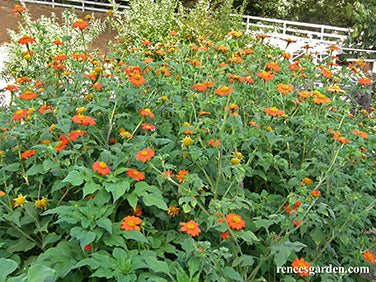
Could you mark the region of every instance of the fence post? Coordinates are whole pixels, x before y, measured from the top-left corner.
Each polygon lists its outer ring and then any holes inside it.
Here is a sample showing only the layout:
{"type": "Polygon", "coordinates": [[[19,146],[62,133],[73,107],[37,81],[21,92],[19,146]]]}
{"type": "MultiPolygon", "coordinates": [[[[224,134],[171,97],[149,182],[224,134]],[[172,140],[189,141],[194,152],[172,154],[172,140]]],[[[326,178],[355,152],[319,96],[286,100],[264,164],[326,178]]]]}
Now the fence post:
{"type": "Polygon", "coordinates": [[[85,0],[82,0],[82,12],[86,11],[85,10],[85,5],[84,7],[85,3],[85,0]]]}
{"type": "Polygon", "coordinates": [[[286,22],[284,22],[283,25],[283,34],[285,37],[286,33],[286,22]]]}
{"type": "Polygon", "coordinates": [[[54,10],[55,6],[54,3],[55,5],[55,0],[52,0],[52,7],[54,10]]]}
{"type": "Polygon", "coordinates": [[[247,22],[246,29],[246,33],[250,32],[249,31],[249,22],[250,18],[248,16],[247,18],[247,22]]]}

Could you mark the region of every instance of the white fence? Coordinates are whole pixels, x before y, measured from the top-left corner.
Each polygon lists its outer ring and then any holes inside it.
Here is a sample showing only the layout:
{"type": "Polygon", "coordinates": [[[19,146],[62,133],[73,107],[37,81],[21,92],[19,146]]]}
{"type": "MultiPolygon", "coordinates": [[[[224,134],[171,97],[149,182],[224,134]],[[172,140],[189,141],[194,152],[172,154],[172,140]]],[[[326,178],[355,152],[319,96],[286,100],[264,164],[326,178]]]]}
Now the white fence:
{"type": "MultiPolygon", "coordinates": [[[[112,8],[112,4],[110,4],[108,0],[90,0],[92,1],[84,0],[23,0],[24,2],[33,3],[52,6],[53,8],[58,7],[75,8],[84,11],[86,10],[91,11],[105,12],[112,8]]],[[[116,0],[115,2],[118,4],[120,9],[125,9],[130,8],[126,5],[129,1],[121,0],[116,0]]]]}

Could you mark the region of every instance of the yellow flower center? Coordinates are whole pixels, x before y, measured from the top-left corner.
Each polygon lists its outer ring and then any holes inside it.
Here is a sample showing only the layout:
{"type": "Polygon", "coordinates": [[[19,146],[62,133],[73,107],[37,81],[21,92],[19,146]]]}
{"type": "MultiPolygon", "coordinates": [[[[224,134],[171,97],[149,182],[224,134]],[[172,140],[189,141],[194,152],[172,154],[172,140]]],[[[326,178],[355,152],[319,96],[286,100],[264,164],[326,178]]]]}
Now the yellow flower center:
{"type": "Polygon", "coordinates": [[[25,199],[23,196],[19,196],[16,200],[16,204],[19,205],[20,205],[24,204],[26,200],[25,199]]]}
{"type": "Polygon", "coordinates": [[[228,87],[224,86],[221,88],[222,93],[223,92],[227,91],[230,89],[228,87]]]}
{"type": "Polygon", "coordinates": [[[24,94],[28,95],[32,92],[28,89],[26,90],[25,90],[24,94]]]}
{"type": "Polygon", "coordinates": [[[17,111],[16,114],[19,115],[23,113],[23,109],[22,111],[21,109],[17,111]]]}
{"type": "Polygon", "coordinates": [[[134,170],[132,173],[134,176],[138,176],[139,174],[139,172],[134,170]]]}
{"type": "Polygon", "coordinates": [[[148,154],[148,152],[146,151],[142,151],[141,153],[143,156],[147,156],[148,154]]]}
{"type": "Polygon", "coordinates": [[[193,223],[189,223],[186,225],[187,229],[192,230],[196,227],[195,226],[193,223]]]}
{"type": "Polygon", "coordinates": [[[129,220],[127,223],[128,226],[131,227],[135,226],[135,222],[133,220],[129,220]]]}
{"type": "Polygon", "coordinates": [[[150,109],[145,109],[144,111],[148,113],[151,113],[150,109]]]}
{"type": "Polygon", "coordinates": [[[316,96],[320,99],[324,99],[327,97],[325,96],[326,95],[320,94],[316,96]]]}
{"type": "Polygon", "coordinates": [[[289,86],[287,85],[283,85],[282,87],[284,90],[288,90],[289,88],[289,86]]]}
{"type": "Polygon", "coordinates": [[[233,215],[232,220],[234,223],[239,223],[240,222],[240,218],[238,216],[234,216],[233,215]]]}
{"type": "Polygon", "coordinates": [[[80,119],[84,119],[84,115],[80,115],[82,114],[78,115],[79,120],[80,119]]]}
{"type": "Polygon", "coordinates": [[[78,19],[77,21],[78,23],[82,23],[84,21],[82,19],[78,19]]]}
{"type": "Polygon", "coordinates": [[[25,35],[24,34],[22,38],[25,39],[29,38],[29,36],[25,35]]]}
{"type": "Polygon", "coordinates": [[[80,134],[81,132],[81,130],[77,130],[77,133],[80,134]]]}
{"type": "Polygon", "coordinates": [[[15,9],[17,9],[21,7],[19,5],[15,5],[15,9]]]}
{"type": "Polygon", "coordinates": [[[269,110],[272,112],[278,112],[278,109],[275,107],[273,107],[269,110]]]}
{"type": "Polygon", "coordinates": [[[134,79],[138,80],[142,77],[138,74],[136,74],[134,77],[134,79]]]}
{"type": "Polygon", "coordinates": [[[105,169],[107,166],[105,162],[100,162],[99,165],[100,168],[105,169]]]}

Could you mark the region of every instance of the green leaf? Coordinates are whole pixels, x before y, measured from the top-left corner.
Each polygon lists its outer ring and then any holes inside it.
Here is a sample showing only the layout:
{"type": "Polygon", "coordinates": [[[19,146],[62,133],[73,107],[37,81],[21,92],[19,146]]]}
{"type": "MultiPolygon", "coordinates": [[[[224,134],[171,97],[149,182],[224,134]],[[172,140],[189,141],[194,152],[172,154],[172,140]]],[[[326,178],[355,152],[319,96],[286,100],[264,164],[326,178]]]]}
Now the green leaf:
{"type": "Polygon", "coordinates": [[[74,186],[78,186],[82,184],[83,182],[83,178],[79,172],[75,170],[71,170],[73,171],[70,171],[66,178],[61,181],[63,182],[67,182],[73,185],[74,186]]]}
{"type": "Polygon", "coordinates": [[[26,252],[30,250],[35,247],[36,244],[33,242],[29,240],[24,237],[21,237],[20,239],[12,243],[7,249],[7,250],[9,253],[22,252],[26,252]]]}
{"type": "Polygon", "coordinates": [[[286,262],[292,251],[299,252],[302,248],[306,246],[302,243],[298,242],[294,242],[294,243],[288,241],[284,242],[281,241],[271,246],[271,254],[275,254],[274,259],[277,267],[279,267],[283,266],[286,262]]]}
{"type": "Polygon", "coordinates": [[[129,190],[130,186],[131,185],[127,182],[123,180],[120,180],[123,182],[117,183],[105,183],[105,187],[106,191],[111,192],[113,196],[113,201],[115,202],[121,197],[125,194],[125,192],[129,190]]]}
{"type": "Polygon", "coordinates": [[[100,190],[101,186],[93,182],[88,182],[84,185],[83,190],[83,197],[85,197],[87,195],[92,194],[97,191],[100,190]]]}
{"type": "MultiPolygon", "coordinates": [[[[196,257],[191,257],[188,262],[188,266],[190,278],[193,278],[194,274],[198,271],[200,270],[200,259],[196,257]]],[[[196,275],[199,275],[200,271],[199,273],[196,275]]]]}
{"type": "Polygon", "coordinates": [[[241,255],[243,256],[238,257],[233,261],[232,266],[233,267],[235,267],[239,265],[242,266],[252,266],[254,263],[254,258],[251,256],[245,255],[241,255]]]}
{"type": "Polygon", "coordinates": [[[39,165],[33,165],[25,174],[25,176],[30,176],[35,175],[39,173],[43,173],[43,165],[41,164],[37,164],[39,165]]]}
{"type": "Polygon", "coordinates": [[[229,281],[243,281],[243,280],[238,272],[237,272],[231,267],[228,266],[223,269],[223,274],[225,278],[229,279],[229,281]]]}
{"type": "Polygon", "coordinates": [[[106,218],[102,218],[104,217],[100,218],[97,222],[97,224],[98,226],[103,228],[111,234],[112,234],[112,223],[110,219],[106,218]]]}
{"type": "Polygon", "coordinates": [[[54,243],[60,240],[61,239],[61,235],[59,235],[55,233],[51,233],[47,235],[43,242],[42,248],[46,247],[49,244],[54,243]]]}
{"type": "Polygon", "coordinates": [[[56,270],[50,268],[44,265],[40,264],[34,264],[29,268],[28,273],[28,282],[41,282],[39,281],[48,282],[52,282],[57,280],[58,276],[56,270]]]}
{"type": "Polygon", "coordinates": [[[4,168],[5,171],[9,171],[13,172],[15,171],[19,171],[19,168],[20,164],[18,163],[14,163],[12,164],[6,165],[4,168]]]}
{"type": "Polygon", "coordinates": [[[167,211],[168,209],[168,208],[165,202],[161,193],[160,192],[158,193],[154,193],[148,194],[143,197],[144,204],[147,206],[151,206],[153,205],[163,210],[167,211]]]}
{"type": "Polygon", "coordinates": [[[0,270],[1,268],[0,275],[0,281],[6,281],[6,279],[7,275],[11,274],[18,266],[18,264],[14,261],[9,259],[1,258],[0,261],[0,270]]]}
{"type": "Polygon", "coordinates": [[[149,242],[146,238],[140,231],[136,230],[131,231],[127,230],[128,231],[125,231],[121,234],[127,239],[131,239],[136,241],[145,243],[149,244],[149,242]]]}
{"type": "Polygon", "coordinates": [[[84,230],[83,228],[79,227],[73,227],[70,232],[71,236],[79,240],[81,248],[84,249],[85,246],[93,242],[96,237],[96,233],[91,231],[84,230]]]}
{"type": "Polygon", "coordinates": [[[59,164],[55,161],[53,161],[49,159],[48,159],[44,161],[43,164],[43,170],[45,171],[49,171],[50,169],[58,167],[59,164]]]}
{"type": "Polygon", "coordinates": [[[164,273],[169,274],[169,268],[167,263],[163,261],[158,261],[156,258],[152,257],[147,257],[149,258],[145,259],[145,262],[152,270],[153,271],[157,273],[160,272],[164,273]]]}
{"type": "Polygon", "coordinates": [[[248,231],[243,232],[240,236],[243,240],[247,242],[248,245],[252,245],[255,242],[257,242],[261,240],[257,238],[257,237],[253,232],[248,230],[248,231]]]}

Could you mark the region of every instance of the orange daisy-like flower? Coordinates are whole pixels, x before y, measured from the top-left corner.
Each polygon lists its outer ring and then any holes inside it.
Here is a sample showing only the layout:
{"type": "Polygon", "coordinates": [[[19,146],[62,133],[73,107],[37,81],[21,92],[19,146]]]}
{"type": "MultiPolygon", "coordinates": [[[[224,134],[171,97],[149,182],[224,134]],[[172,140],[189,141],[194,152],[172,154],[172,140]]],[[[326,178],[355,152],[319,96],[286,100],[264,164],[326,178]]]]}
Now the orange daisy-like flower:
{"type": "Polygon", "coordinates": [[[298,261],[297,257],[294,262],[291,265],[293,268],[294,273],[300,274],[300,277],[305,277],[309,276],[310,270],[310,263],[304,261],[304,258],[299,259],[298,261]]]}
{"type": "Polygon", "coordinates": [[[256,74],[256,76],[257,76],[265,80],[265,81],[269,81],[273,79],[274,77],[274,75],[270,72],[263,71],[260,73],[256,74]]]}
{"type": "Polygon", "coordinates": [[[307,98],[313,95],[312,92],[306,91],[302,91],[298,93],[298,96],[302,98],[307,98]]]}
{"type": "Polygon", "coordinates": [[[225,219],[228,224],[230,227],[230,228],[239,230],[243,228],[245,228],[245,223],[242,219],[241,216],[231,213],[227,215],[226,215],[225,219]]]}
{"type": "Polygon", "coordinates": [[[155,131],[156,129],[157,128],[153,125],[144,123],[142,125],[142,129],[145,130],[155,131]]]}
{"type": "Polygon", "coordinates": [[[145,78],[141,75],[137,73],[133,75],[132,75],[129,79],[132,85],[140,86],[144,84],[146,82],[145,78]]]}
{"type": "Polygon", "coordinates": [[[273,108],[264,108],[264,111],[265,113],[270,115],[274,117],[276,116],[280,116],[284,115],[284,111],[279,110],[275,107],[271,107],[273,108]]]}
{"type": "Polygon", "coordinates": [[[322,193],[320,191],[316,190],[311,190],[310,192],[313,196],[317,197],[322,193]]]}
{"type": "Polygon", "coordinates": [[[277,87],[277,91],[283,94],[288,94],[288,93],[293,91],[293,86],[292,86],[288,84],[278,84],[277,87]]]}
{"type": "Polygon", "coordinates": [[[131,170],[127,170],[127,175],[132,178],[136,179],[137,181],[144,180],[145,178],[144,174],[134,169],[129,169],[131,170]]]}
{"type": "Polygon", "coordinates": [[[300,184],[302,185],[300,186],[310,186],[314,181],[306,177],[304,178],[303,179],[300,184]]]}
{"type": "Polygon", "coordinates": [[[336,86],[328,87],[327,86],[326,90],[333,93],[345,93],[345,91],[341,89],[340,88],[338,85],[334,85],[336,86]]]}
{"type": "Polygon", "coordinates": [[[172,205],[172,206],[167,209],[169,209],[168,214],[168,215],[172,215],[174,217],[178,215],[179,213],[180,208],[178,208],[174,205],[172,205]]]}
{"type": "Polygon", "coordinates": [[[145,163],[145,162],[150,160],[155,154],[154,155],[154,150],[152,149],[145,149],[140,152],[138,152],[136,156],[134,157],[138,160],[145,163]]]}
{"type": "Polygon", "coordinates": [[[88,23],[85,21],[81,19],[78,19],[77,21],[73,23],[73,27],[76,28],[78,28],[82,30],[86,28],[87,26],[88,28],[88,23]]]}
{"type": "Polygon", "coordinates": [[[211,140],[206,142],[207,144],[212,146],[213,147],[220,146],[220,141],[216,139],[214,143],[214,140],[213,139],[209,139],[211,140]]]}
{"type": "Polygon", "coordinates": [[[25,115],[26,117],[29,113],[28,109],[19,109],[21,110],[17,110],[13,115],[12,120],[20,120],[24,118],[25,118],[25,115]]]}
{"type": "Polygon", "coordinates": [[[151,120],[152,119],[154,118],[154,114],[149,110],[151,109],[146,108],[148,109],[140,109],[139,112],[142,116],[150,116],[151,120]]]}
{"type": "Polygon", "coordinates": [[[369,85],[371,82],[371,80],[367,78],[362,78],[358,80],[359,83],[365,86],[365,85],[369,85]]]}
{"type": "Polygon", "coordinates": [[[166,180],[166,176],[169,176],[171,178],[175,176],[172,172],[173,171],[168,171],[170,170],[162,172],[161,178],[162,176],[164,180],[165,178],[166,180]]]}
{"type": "Polygon", "coordinates": [[[203,83],[198,83],[194,85],[193,84],[192,89],[195,89],[195,87],[198,92],[203,92],[207,90],[207,86],[203,83]]]}
{"type": "Polygon", "coordinates": [[[323,76],[327,78],[331,78],[333,75],[333,74],[330,70],[326,68],[322,68],[321,72],[323,76]]]}
{"type": "Polygon", "coordinates": [[[228,36],[232,36],[239,37],[243,35],[243,32],[239,31],[232,31],[228,33],[228,36]]]}
{"type": "Polygon", "coordinates": [[[314,91],[313,94],[317,96],[313,99],[314,103],[319,104],[317,105],[324,104],[329,104],[331,103],[331,99],[329,98],[317,91],[314,91]]]}
{"type": "Polygon", "coordinates": [[[266,63],[266,67],[272,70],[276,73],[277,73],[281,70],[281,66],[280,68],[279,64],[272,62],[267,64],[266,63]]]}
{"type": "Polygon", "coordinates": [[[215,51],[216,50],[225,52],[229,50],[226,46],[222,45],[218,45],[220,46],[214,46],[215,51]]]}
{"type": "Polygon", "coordinates": [[[31,157],[35,154],[35,150],[28,150],[24,152],[21,154],[21,159],[27,159],[31,157]]]}
{"type": "Polygon", "coordinates": [[[354,130],[352,130],[352,133],[356,134],[360,137],[364,139],[367,139],[368,138],[368,134],[362,131],[354,130]]]}
{"type": "Polygon", "coordinates": [[[48,110],[54,111],[55,109],[51,106],[43,105],[45,106],[41,106],[39,110],[40,113],[43,114],[48,110]]]}
{"type": "Polygon", "coordinates": [[[80,137],[84,135],[84,134],[88,132],[82,130],[78,130],[76,131],[72,131],[72,132],[68,134],[69,140],[74,141],[76,141],[78,137],[80,137]]]}
{"type": "Polygon", "coordinates": [[[25,45],[30,44],[31,44],[36,41],[36,40],[26,35],[25,35],[17,41],[19,42],[17,43],[25,45]]]}
{"type": "Polygon", "coordinates": [[[88,117],[81,114],[76,114],[78,115],[73,116],[71,120],[74,122],[75,122],[80,125],[82,124],[86,126],[89,125],[93,126],[94,125],[96,124],[96,119],[94,118],[88,117]]]}
{"type": "Polygon", "coordinates": [[[31,90],[26,89],[28,90],[24,90],[26,91],[21,95],[19,97],[24,100],[31,100],[38,97],[38,94],[30,91],[31,90]]]}
{"type": "Polygon", "coordinates": [[[138,207],[140,206],[136,206],[136,209],[133,209],[132,207],[132,214],[135,216],[139,216],[137,217],[142,216],[142,210],[138,207]]]}
{"type": "Polygon", "coordinates": [[[95,162],[92,166],[92,169],[98,173],[99,174],[103,175],[103,176],[108,174],[110,173],[110,169],[109,168],[105,162],[97,162],[99,161],[95,162]]]}
{"type": "Polygon", "coordinates": [[[221,235],[219,236],[223,239],[225,239],[229,238],[229,233],[227,232],[225,232],[221,235]]]}
{"type": "Polygon", "coordinates": [[[142,223],[143,219],[142,221],[139,217],[133,216],[128,216],[124,218],[123,217],[123,222],[120,223],[122,229],[126,231],[131,231],[136,230],[141,231],[140,226],[139,228],[138,224],[142,223]]]}
{"type": "Polygon", "coordinates": [[[334,135],[333,138],[334,139],[342,143],[342,144],[349,143],[351,142],[347,139],[341,136],[334,135]]]}
{"type": "Polygon", "coordinates": [[[372,253],[368,251],[364,253],[363,252],[363,257],[373,265],[376,263],[375,259],[372,253]]]}
{"type": "Polygon", "coordinates": [[[220,95],[218,96],[222,96],[229,95],[231,91],[232,86],[221,86],[220,88],[215,90],[215,94],[220,95]]]}
{"type": "Polygon", "coordinates": [[[189,171],[183,170],[179,170],[179,172],[177,178],[179,181],[179,183],[184,182],[185,178],[184,174],[185,175],[189,173],[189,171]]]}
{"type": "Polygon", "coordinates": [[[54,148],[56,151],[57,152],[58,152],[66,148],[67,147],[67,143],[66,143],[63,141],[59,142],[54,148]]]}
{"type": "Polygon", "coordinates": [[[15,7],[12,12],[12,14],[17,13],[17,12],[20,13],[26,10],[24,7],[20,7],[19,5],[15,5],[15,7]]]}
{"type": "Polygon", "coordinates": [[[187,234],[192,236],[193,237],[198,236],[201,231],[196,222],[192,220],[188,221],[190,222],[184,223],[185,222],[180,223],[180,225],[184,226],[180,228],[180,231],[185,232],[187,232],[187,234]]]}

